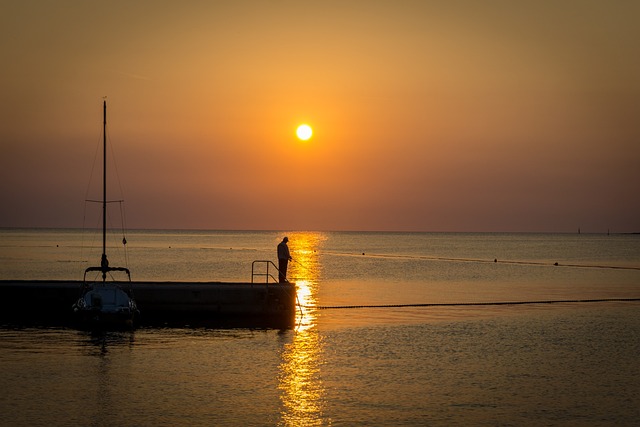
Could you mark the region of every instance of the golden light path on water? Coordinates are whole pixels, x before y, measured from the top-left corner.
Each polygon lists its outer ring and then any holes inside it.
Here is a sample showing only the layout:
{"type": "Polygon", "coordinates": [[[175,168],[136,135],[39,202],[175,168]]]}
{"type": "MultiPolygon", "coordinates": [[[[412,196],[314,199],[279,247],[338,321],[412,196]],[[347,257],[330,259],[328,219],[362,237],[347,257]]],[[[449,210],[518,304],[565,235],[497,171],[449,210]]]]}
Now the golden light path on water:
{"type": "Polygon", "coordinates": [[[294,261],[290,262],[289,273],[290,281],[296,281],[300,312],[297,318],[295,332],[292,342],[285,346],[282,358],[279,383],[282,404],[281,425],[290,426],[300,426],[321,425],[323,421],[324,390],[320,375],[320,369],[322,357],[322,341],[316,327],[316,310],[307,307],[315,305],[320,272],[320,265],[318,259],[318,249],[326,237],[320,233],[294,233],[289,235],[289,247],[294,261]]]}

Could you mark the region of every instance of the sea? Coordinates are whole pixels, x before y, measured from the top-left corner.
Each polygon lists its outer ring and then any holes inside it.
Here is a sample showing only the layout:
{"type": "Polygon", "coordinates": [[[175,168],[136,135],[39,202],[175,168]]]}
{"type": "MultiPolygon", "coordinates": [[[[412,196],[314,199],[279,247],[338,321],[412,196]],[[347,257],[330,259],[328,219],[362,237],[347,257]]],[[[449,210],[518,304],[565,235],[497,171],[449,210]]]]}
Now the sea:
{"type": "MultiPolygon", "coordinates": [[[[277,231],[133,230],[109,235],[107,251],[111,266],[128,266],[134,281],[251,281],[253,260],[276,261],[276,245],[287,235],[292,258],[287,277],[297,285],[299,305],[295,325],[289,329],[190,327],[141,327],[131,331],[92,333],[58,325],[0,324],[0,425],[15,426],[604,426],[640,426],[640,234],[425,233],[277,231]]],[[[99,265],[102,240],[93,230],[31,229],[0,229],[0,279],[81,279],[86,266],[99,265]]]]}

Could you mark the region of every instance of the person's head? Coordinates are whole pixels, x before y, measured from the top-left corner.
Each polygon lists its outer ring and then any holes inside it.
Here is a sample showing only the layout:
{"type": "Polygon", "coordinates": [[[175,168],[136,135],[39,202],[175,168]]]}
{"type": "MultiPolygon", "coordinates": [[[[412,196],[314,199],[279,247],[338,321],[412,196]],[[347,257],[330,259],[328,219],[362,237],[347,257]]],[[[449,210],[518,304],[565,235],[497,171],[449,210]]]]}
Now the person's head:
{"type": "Polygon", "coordinates": [[[286,242],[284,243],[288,242],[288,237],[285,236],[283,239],[283,242],[286,242]]]}

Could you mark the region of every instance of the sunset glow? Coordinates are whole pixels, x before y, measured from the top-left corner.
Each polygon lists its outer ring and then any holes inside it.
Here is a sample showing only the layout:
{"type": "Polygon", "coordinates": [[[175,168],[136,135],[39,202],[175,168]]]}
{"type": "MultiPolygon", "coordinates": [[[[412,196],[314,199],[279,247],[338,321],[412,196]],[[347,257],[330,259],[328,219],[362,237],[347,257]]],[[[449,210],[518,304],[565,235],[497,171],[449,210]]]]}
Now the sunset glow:
{"type": "Polygon", "coordinates": [[[94,3],[78,4],[72,10],[58,2],[7,2],[0,13],[2,46],[0,117],[1,227],[80,227],[88,177],[101,130],[101,101],[106,94],[109,106],[108,129],[131,228],[450,231],[530,231],[637,232],[640,227],[640,155],[640,83],[638,2],[455,2],[346,2],[328,3],[239,1],[235,2],[127,2],[107,5],[97,13],[94,3]],[[315,132],[293,133],[312,117],[315,132]]]}

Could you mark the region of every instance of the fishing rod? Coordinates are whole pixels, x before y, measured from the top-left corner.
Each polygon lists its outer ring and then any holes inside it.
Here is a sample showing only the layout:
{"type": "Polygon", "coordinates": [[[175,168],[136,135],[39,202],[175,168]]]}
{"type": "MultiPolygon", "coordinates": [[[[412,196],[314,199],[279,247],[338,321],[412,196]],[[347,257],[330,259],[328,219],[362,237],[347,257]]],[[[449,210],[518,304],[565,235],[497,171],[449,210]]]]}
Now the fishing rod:
{"type": "Polygon", "coordinates": [[[297,264],[307,271],[307,272],[312,273],[313,273],[310,269],[295,259],[291,257],[290,259],[297,264]]]}

